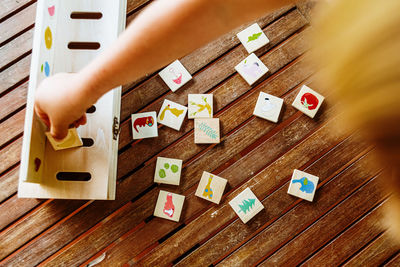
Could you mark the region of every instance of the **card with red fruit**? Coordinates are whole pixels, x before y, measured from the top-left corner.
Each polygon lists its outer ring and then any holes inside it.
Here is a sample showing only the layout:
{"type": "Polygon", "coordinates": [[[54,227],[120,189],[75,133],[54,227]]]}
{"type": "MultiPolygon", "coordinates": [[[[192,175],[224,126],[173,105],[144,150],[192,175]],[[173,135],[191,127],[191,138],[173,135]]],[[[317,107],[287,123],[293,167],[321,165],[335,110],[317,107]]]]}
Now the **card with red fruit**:
{"type": "Polygon", "coordinates": [[[160,190],[158,198],[154,212],[154,216],[178,222],[180,218],[185,198],[185,196],[161,190],[160,190]]]}
{"type": "Polygon", "coordinates": [[[321,105],[324,100],[324,97],[307,86],[303,85],[295,99],[293,103],[292,102],[292,106],[304,113],[308,116],[312,118],[315,116],[321,105]]]}
{"type": "Polygon", "coordinates": [[[190,80],[193,79],[191,75],[181,63],[179,60],[175,60],[174,62],[169,65],[161,71],[159,73],[160,76],[163,80],[174,93],[177,90],[185,84],[190,80]]]}

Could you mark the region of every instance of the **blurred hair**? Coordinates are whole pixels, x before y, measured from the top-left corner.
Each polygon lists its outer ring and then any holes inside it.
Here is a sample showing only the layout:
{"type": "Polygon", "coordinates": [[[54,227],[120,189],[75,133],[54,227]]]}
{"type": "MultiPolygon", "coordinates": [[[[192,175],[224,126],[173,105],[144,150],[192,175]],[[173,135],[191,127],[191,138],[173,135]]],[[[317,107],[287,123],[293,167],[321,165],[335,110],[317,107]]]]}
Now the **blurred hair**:
{"type": "Polygon", "coordinates": [[[314,56],[321,69],[321,79],[333,89],[344,113],[344,123],[348,126],[361,129],[365,137],[375,145],[379,157],[379,164],[387,170],[388,175],[384,176],[384,184],[392,191],[393,195],[391,199],[390,212],[391,227],[400,241],[400,97],[400,0],[394,0],[378,1],[374,0],[337,0],[321,4],[315,24],[314,56]]]}

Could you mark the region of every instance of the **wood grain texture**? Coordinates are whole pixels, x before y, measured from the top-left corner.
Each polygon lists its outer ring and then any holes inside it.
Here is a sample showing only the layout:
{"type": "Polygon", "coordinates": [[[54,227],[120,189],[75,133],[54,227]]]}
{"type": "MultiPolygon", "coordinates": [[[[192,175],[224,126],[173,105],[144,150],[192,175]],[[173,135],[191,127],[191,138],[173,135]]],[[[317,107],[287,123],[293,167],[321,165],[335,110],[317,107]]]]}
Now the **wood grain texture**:
{"type": "Polygon", "coordinates": [[[6,21],[0,23],[0,28],[2,29],[2,33],[0,36],[0,44],[1,44],[17,35],[20,32],[28,28],[33,26],[35,18],[36,12],[36,8],[37,4],[33,2],[33,4],[24,9],[20,12],[18,12],[12,19],[4,20],[6,21]]]}
{"type": "Polygon", "coordinates": [[[22,134],[23,131],[22,131],[24,123],[25,115],[25,110],[22,110],[2,123],[0,125],[0,147],[1,147],[9,141],[13,139],[17,136],[22,134]]]}
{"type": "MultiPolygon", "coordinates": [[[[288,152],[284,158],[280,158],[261,171],[245,184],[234,191],[239,193],[244,186],[249,186],[259,199],[263,199],[263,203],[266,210],[255,217],[254,221],[248,223],[248,226],[245,226],[238,221],[235,225],[242,228],[251,227],[259,228],[263,223],[278,215],[276,212],[282,212],[286,207],[290,207],[290,199],[294,202],[295,198],[286,195],[287,186],[279,192],[275,192],[278,196],[276,197],[270,196],[264,199],[274,188],[281,188],[283,182],[287,182],[290,177],[290,170],[286,170],[286,167],[280,166],[289,160],[295,164],[302,160],[306,163],[307,153],[303,150],[307,150],[307,142],[319,142],[313,138],[306,140],[300,145],[288,152]],[[288,203],[287,205],[283,206],[282,198],[286,196],[288,203]],[[269,216],[275,206],[276,211],[269,216]],[[275,177],[275,179],[267,179],[267,177],[275,177]],[[276,202],[277,198],[280,201],[276,202]],[[257,181],[253,181],[257,178],[257,181]]],[[[189,245],[191,248],[195,243],[197,236],[202,239],[208,236],[214,230],[218,229],[218,226],[223,225],[230,220],[235,217],[233,211],[226,204],[235,194],[235,192],[226,198],[219,207],[213,207],[205,212],[183,229],[183,233],[176,236],[176,241],[174,236],[163,243],[156,252],[149,255],[149,257],[138,264],[150,265],[155,262],[155,256],[165,264],[173,257],[176,256],[176,252],[171,256],[162,256],[163,252],[168,249],[168,244],[174,244],[174,242],[181,243],[180,250],[189,245]],[[192,238],[197,231],[196,239],[192,238]],[[215,220],[219,222],[215,226],[215,220]],[[192,229],[191,233],[185,234],[192,229]]],[[[325,127],[313,134],[315,138],[321,137],[325,134],[322,133],[330,127],[325,127]]],[[[245,229],[238,229],[234,227],[230,229],[235,229],[229,237],[233,238],[239,233],[246,233],[246,231],[239,231],[245,229]]],[[[318,192],[317,199],[319,195],[324,196],[318,192]]]]}
{"type": "Polygon", "coordinates": [[[32,0],[17,0],[19,1],[13,0],[2,0],[0,4],[0,20],[4,20],[6,16],[7,17],[21,9],[26,5],[30,4],[31,3],[36,1],[32,0]]]}
{"type": "Polygon", "coordinates": [[[381,220],[385,207],[386,200],[385,202],[379,205],[360,219],[353,225],[330,242],[302,264],[304,266],[314,266],[323,265],[336,266],[341,264],[345,259],[349,258],[356,253],[359,248],[365,246],[383,232],[385,228],[382,224],[381,220]]]}
{"type": "MultiPolygon", "coordinates": [[[[261,257],[267,252],[272,252],[278,248],[280,242],[285,242],[300,231],[304,229],[317,218],[325,214],[330,209],[331,205],[342,201],[340,212],[349,212],[341,216],[348,216],[351,214],[357,215],[370,209],[382,198],[376,179],[373,180],[355,191],[347,200],[349,189],[343,190],[337,181],[333,181],[329,183],[324,187],[319,190],[319,195],[317,195],[318,207],[311,204],[302,202],[303,205],[298,206],[280,218],[279,223],[273,225],[269,227],[243,246],[232,255],[220,263],[220,266],[247,266],[258,262],[261,257]],[[336,193],[333,197],[323,191],[331,188],[336,193]],[[302,216],[306,210],[308,216],[302,216]],[[275,238],[267,238],[272,236],[275,238]],[[326,206],[324,205],[326,200],[326,206]]],[[[372,173],[367,173],[365,179],[371,178],[372,173]]],[[[357,181],[357,184],[353,184],[352,188],[356,187],[361,181],[357,181]]],[[[350,183],[347,179],[346,186],[350,183]]],[[[354,176],[354,173],[349,176],[354,176]]]]}
{"type": "MultiPolygon", "coordinates": [[[[268,218],[263,217],[257,218],[257,223],[255,222],[247,226],[243,225],[237,220],[225,228],[208,240],[204,240],[200,243],[204,243],[201,247],[181,261],[176,265],[181,266],[192,266],[205,265],[211,262],[216,262],[234,248],[248,239],[258,226],[269,219],[273,221],[278,218],[279,212],[292,205],[296,199],[291,197],[286,194],[288,183],[284,183],[286,184],[281,188],[279,193],[275,193],[270,202],[270,206],[266,207],[268,218]]],[[[360,149],[366,149],[367,145],[356,135],[352,135],[336,146],[316,162],[305,169],[305,171],[318,175],[322,178],[321,182],[333,176],[341,170],[338,168],[345,168],[346,164],[351,164],[353,158],[358,159],[360,149]],[[333,164],[326,164],[343,155],[347,155],[333,164]]],[[[256,173],[257,168],[254,168],[253,162],[260,166],[263,162],[258,161],[254,161],[251,154],[258,153],[253,157],[259,157],[266,154],[270,146],[265,146],[264,150],[258,149],[258,151],[254,150],[240,160],[246,162],[250,168],[243,168],[243,164],[239,164],[239,161],[226,169],[219,175],[225,175],[230,180],[237,174],[241,176],[250,177],[252,173],[256,173]]]]}
{"type": "MultiPolygon", "coordinates": [[[[314,5],[313,1],[304,1],[269,14],[257,21],[273,42],[256,52],[271,71],[263,80],[251,87],[234,72],[233,67],[247,55],[235,35],[244,25],[180,59],[195,79],[174,94],[170,93],[155,72],[124,86],[122,131],[120,137],[119,177],[116,201],[77,201],[18,199],[16,195],[22,130],[31,55],[30,48],[35,1],[23,0],[3,0],[0,6],[6,8],[0,11],[0,80],[0,188],[0,266],[72,266],[85,265],[104,254],[105,258],[97,266],[162,266],[175,264],[179,266],[239,265],[244,266],[254,263],[281,265],[337,265],[343,263],[354,265],[367,263],[396,266],[400,263],[399,249],[389,238],[380,220],[386,200],[377,183],[377,170],[368,168],[373,159],[374,150],[356,133],[340,131],[340,111],[330,97],[332,89],[321,86],[314,75],[316,71],[309,63],[307,52],[314,5]],[[158,110],[165,98],[186,105],[188,93],[213,93],[215,114],[221,121],[222,143],[217,145],[193,145],[193,122],[185,120],[180,133],[162,126],[157,142],[146,140],[131,142],[130,112],[158,110]],[[314,203],[307,203],[287,194],[287,187],[294,167],[321,177],[314,203]],[[153,217],[154,206],[160,189],[186,195],[180,224],[153,217]],[[165,185],[157,186],[153,183],[156,156],[180,158],[184,161],[181,186],[177,187],[165,185]],[[193,196],[201,175],[205,169],[229,180],[220,206],[193,196]],[[250,188],[263,203],[266,209],[244,225],[227,203],[246,187],[250,188]],[[328,97],[313,121],[291,107],[291,103],[303,83],[328,97]],[[283,97],[285,102],[280,119],[276,125],[251,115],[260,91],[283,97]]],[[[151,2],[147,0],[128,0],[127,10],[128,24],[151,2]]]]}
{"type": "Polygon", "coordinates": [[[32,48],[33,30],[34,29],[30,29],[17,37],[0,48],[0,71],[2,68],[3,70],[6,65],[12,64],[13,61],[20,57],[21,57],[25,56],[23,55],[30,52],[32,48]]]}
{"type": "MultiPolygon", "coordinates": [[[[314,251],[319,248],[336,235],[346,228],[366,210],[359,210],[345,209],[339,205],[322,218],[315,222],[307,229],[299,235],[294,237],[291,241],[286,244],[270,257],[263,261],[261,266],[265,266],[277,264],[283,264],[296,265],[300,263],[310,255],[314,251]]],[[[368,154],[365,159],[361,159],[362,162],[360,168],[364,168],[367,169],[373,161],[373,158],[368,154]]],[[[371,205],[375,204],[373,201],[371,205]]]]}
{"type": "Polygon", "coordinates": [[[390,257],[394,254],[399,252],[400,248],[400,244],[396,244],[388,232],[384,232],[384,233],[353,257],[343,266],[367,266],[365,265],[374,266],[378,266],[382,264],[390,257]]]}
{"type": "Polygon", "coordinates": [[[8,116],[17,110],[19,110],[26,105],[28,82],[25,82],[13,90],[9,93],[0,98],[0,106],[2,107],[0,110],[0,121],[4,120],[4,118],[8,116]]]}

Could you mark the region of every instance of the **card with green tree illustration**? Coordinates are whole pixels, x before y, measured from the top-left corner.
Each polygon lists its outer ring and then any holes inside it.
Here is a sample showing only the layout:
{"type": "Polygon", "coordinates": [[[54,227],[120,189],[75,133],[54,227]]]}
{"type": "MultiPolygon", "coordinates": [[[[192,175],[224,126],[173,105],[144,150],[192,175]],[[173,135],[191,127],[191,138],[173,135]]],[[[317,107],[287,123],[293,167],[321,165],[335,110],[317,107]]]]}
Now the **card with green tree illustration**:
{"type": "Polygon", "coordinates": [[[262,210],[264,209],[264,207],[254,194],[250,189],[251,188],[247,188],[229,202],[230,205],[235,212],[243,222],[244,223],[246,223],[262,210]]]}
{"type": "Polygon", "coordinates": [[[269,40],[260,27],[257,23],[255,23],[250,26],[237,34],[237,36],[245,48],[248,52],[249,53],[251,53],[259,49],[269,43],[269,40]]]}
{"type": "Polygon", "coordinates": [[[182,165],[182,160],[178,159],[174,159],[161,157],[158,157],[157,160],[154,178],[154,182],[159,183],[175,185],[179,185],[180,181],[182,165]]]}

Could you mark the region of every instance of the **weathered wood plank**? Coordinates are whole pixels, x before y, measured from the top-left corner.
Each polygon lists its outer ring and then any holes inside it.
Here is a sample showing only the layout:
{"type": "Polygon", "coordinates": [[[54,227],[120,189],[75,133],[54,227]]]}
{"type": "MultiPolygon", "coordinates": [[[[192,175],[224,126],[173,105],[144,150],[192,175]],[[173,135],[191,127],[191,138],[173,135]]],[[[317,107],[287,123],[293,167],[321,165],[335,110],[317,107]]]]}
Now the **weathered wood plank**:
{"type": "Polygon", "coordinates": [[[32,27],[34,23],[36,12],[36,8],[37,4],[33,2],[33,4],[24,9],[16,14],[11,18],[4,21],[4,22],[0,23],[0,27],[2,30],[0,37],[0,44],[15,36],[20,32],[29,27],[32,27]]]}
{"type": "Polygon", "coordinates": [[[29,72],[31,57],[31,55],[27,55],[29,56],[23,58],[5,70],[1,72],[0,73],[0,80],[2,81],[0,84],[0,94],[4,93],[5,91],[24,79],[27,79],[29,76],[29,72]]]}
{"type": "Polygon", "coordinates": [[[0,191],[0,202],[4,202],[3,201],[17,192],[18,185],[19,167],[20,166],[17,166],[12,169],[3,175],[0,179],[0,186],[1,190],[0,191]]]}
{"type": "Polygon", "coordinates": [[[20,109],[25,106],[27,98],[28,82],[25,82],[7,94],[0,98],[0,106],[2,107],[0,110],[0,120],[2,120],[16,110],[20,109]]]}
{"type": "Polygon", "coordinates": [[[32,49],[33,33],[33,29],[31,29],[17,37],[0,48],[0,68],[1,70],[4,66],[9,64],[13,61],[27,53],[31,51],[32,49]]]}
{"type": "MultiPolygon", "coordinates": [[[[21,245],[15,240],[24,240],[24,244],[40,233],[48,227],[59,221],[59,219],[64,217],[74,212],[78,208],[87,202],[86,201],[68,200],[54,200],[50,201],[49,200],[47,205],[43,205],[41,209],[37,209],[32,213],[28,214],[24,219],[20,221],[15,225],[6,229],[6,230],[0,233],[0,242],[3,246],[0,246],[0,261],[17,249],[21,245]]],[[[20,262],[16,265],[21,266],[26,263],[20,262]]],[[[58,227],[55,231],[60,231],[58,227]]]]}
{"type": "Polygon", "coordinates": [[[2,231],[4,227],[5,227],[13,222],[17,219],[24,215],[27,211],[28,210],[32,209],[43,202],[42,200],[34,199],[21,199],[14,195],[14,196],[10,198],[7,202],[3,203],[0,206],[0,214],[3,216],[0,216],[0,231],[2,231]]]}
{"type": "Polygon", "coordinates": [[[384,265],[386,267],[395,267],[400,266],[400,250],[389,262],[384,265]]]}
{"type": "Polygon", "coordinates": [[[349,260],[344,266],[378,266],[383,264],[387,259],[400,250],[400,244],[396,242],[392,238],[388,232],[385,232],[365,248],[349,260]]]}
{"type": "Polygon", "coordinates": [[[339,266],[346,259],[350,257],[354,254],[361,248],[367,244],[381,233],[383,232],[385,228],[382,224],[382,218],[386,204],[386,202],[377,207],[362,218],[359,221],[326,245],[309,259],[301,265],[304,266],[319,266],[323,265],[330,266],[339,266]]]}
{"type": "Polygon", "coordinates": [[[5,147],[0,151],[1,155],[2,155],[0,163],[0,174],[1,174],[5,171],[19,162],[20,152],[21,154],[22,142],[22,138],[18,138],[17,140],[11,143],[5,147]]]}
{"type": "Polygon", "coordinates": [[[0,124],[0,148],[10,140],[15,138],[17,136],[22,134],[25,117],[25,110],[22,110],[6,120],[0,124]]]}
{"type": "Polygon", "coordinates": [[[257,263],[260,257],[266,253],[273,252],[279,245],[304,229],[316,219],[331,209],[333,205],[344,199],[335,209],[340,214],[359,216],[371,208],[383,198],[376,178],[360,188],[357,187],[362,181],[371,177],[374,174],[370,172],[363,173],[353,172],[350,177],[346,182],[347,185],[352,183],[352,187],[343,188],[343,184],[338,181],[334,180],[321,188],[315,200],[318,204],[303,202],[280,218],[278,222],[272,225],[260,233],[250,241],[236,251],[229,257],[220,263],[220,266],[246,266],[257,263]],[[332,197],[325,192],[329,189],[333,189],[339,198],[332,197]],[[348,195],[351,191],[351,188],[356,188],[356,191],[349,198],[348,195]],[[356,179],[357,183],[353,183],[356,179]],[[353,177],[357,174],[358,177],[353,177]]]}
{"type": "Polygon", "coordinates": [[[312,18],[312,13],[315,9],[315,7],[317,3],[317,1],[311,0],[300,0],[302,1],[297,1],[296,7],[306,19],[310,22],[311,22],[312,18]]]}
{"type": "MultiPolygon", "coordinates": [[[[348,227],[354,220],[358,219],[361,213],[354,213],[349,210],[344,209],[340,204],[331,211],[289,242],[282,247],[274,254],[263,262],[260,266],[269,266],[274,264],[291,265],[298,265],[314,251],[322,246],[333,237],[348,227]]],[[[375,226],[375,236],[383,229],[382,225],[379,225],[379,218],[377,224],[375,226]]],[[[367,169],[369,165],[374,163],[371,157],[368,164],[362,167],[367,169]]],[[[367,230],[364,228],[363,230],[372,234],[374,233],[372,229],[367,230]]],[[[370,239],[374,238],[373,234],[370,239]]]]}
{"type": "Polygon", "coordinates": [[[13,13],[27,5],[32,2],[36,2],[32,0],[2,0],[0,3],[0,20],[2,20],[5,18],[4,17],[8,16],[12,13],[13,13]]]}
{"type": "MultiPolygon", "coordinates": [[[[283,186],[280,193],[275,192],[273,199],[269,200],[268,207],[268,219],[264,216],[258,218],[254,218],[258,221],[247,226],[243,225],[238,219],[207,241],[203,240],[203,245],[177,264],[179,266],[194,266],[207,265],[218,260],[225,255],[240,243],[244,242],[256,229],[260,225],[270,218],[276,219],[282,211],[291,206],[296,200],[286,194],[287,186],[283,186]],[[236,235],[232,233],[241,233],[236,235]]],[[[305,171],[312,173],[321,177],[321,181],[328,179],[336,174],[342,167],[352,164],[352,158],[358,158],[359,151],[367,148],[367,144],[361,140],[358,135],[352,135],[310,166],[305,169],[305,171]]],[[[253,158],[262,158],[271,147],[267,147],[263,150],[258,151],[257,155],[251,156],[251,154],[256,153],[257,148],[240,160],[245,162],[245,164],[239,164],[239,161],[228,168],[219,174],[231,181],[236,176],[251,177],[256,169],[251,167],[258,161],[253,158]]]]}

